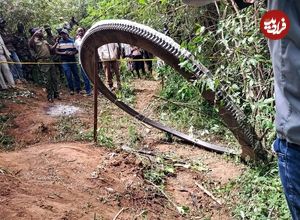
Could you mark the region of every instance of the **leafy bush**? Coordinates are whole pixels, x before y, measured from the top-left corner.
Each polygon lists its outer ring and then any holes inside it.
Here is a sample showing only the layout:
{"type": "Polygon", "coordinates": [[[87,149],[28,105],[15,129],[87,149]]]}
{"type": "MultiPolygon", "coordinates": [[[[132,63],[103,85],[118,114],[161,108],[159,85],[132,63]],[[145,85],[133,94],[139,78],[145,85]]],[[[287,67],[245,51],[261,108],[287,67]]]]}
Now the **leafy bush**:
{"type": "Polygon", "coordinates": [[[227,190],[227,198],[235,207],[233,213],[234,217],[238,219],[264,220],[271,219],[277,219],[286,220],[291,219],[284,195],[282,191],[282,187],[278,175],[278,170],[276,164],[274,164],[270,167],[260,167],[249,169],[244,174],[240,179],[235,182],[228,185],[225,191],[227,190]]]}

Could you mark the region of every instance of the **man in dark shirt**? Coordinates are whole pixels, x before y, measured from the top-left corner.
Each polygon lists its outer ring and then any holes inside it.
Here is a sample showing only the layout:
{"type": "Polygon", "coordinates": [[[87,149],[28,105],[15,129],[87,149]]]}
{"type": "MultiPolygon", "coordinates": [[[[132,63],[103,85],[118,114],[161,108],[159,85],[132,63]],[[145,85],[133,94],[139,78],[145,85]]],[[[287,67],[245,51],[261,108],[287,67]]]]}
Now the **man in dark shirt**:
{"type": "Polygon", "coordinates": [[[43,63],[39,65],[39,67],[40,71],[43,76],[45,76],[46,80],[47,92],[47,97],[49,102],[53,102],[55,97],[59,99],[59,95],[57,87],[57,80],[55,70],[55,66],[52,64],[46,64],[52,62],[51,57],[51,51],[54,50],[57,45],[57,41],[54,45],[50,45],[44,38],[42,31],[42,29],[34,29],[34,33],[32,37],[31,37],[29,41],[29,45],[34,51],[36,55],[37,59],[38,62],[43,63]]]}
{"type": "Polygon", "coordinates": [[[80,80],[78,72],[78,66],[77,66],[75,54],[79,53],[78,52],[75,46],[74,40],[70,38],[67,30],[66,29],[62,29],[60,33],[62,39],[59,40],[58,45],[56,48],[56,53],[60,55],[61,55],[61,61],[63,62],[62,66],[66,76],[68,82],[68,86],[70,91],[70,94],[73,95],[75,90],[78,94],[81,90],[80,85],[80,80]],[[73,80],[73,76],[74,78],[74,83],[73,80]]]}
{"type": "MultiPolygon", "coordinates": [[[[13,44],[15,48],[19,58],[21,62],[32,62],[33,60],[31,56],[31,55],[28,43],[28,39],[24,31],[24,26],[22,23],[18,23],[17,26],[17,31],[13,37],[14,37],[13,42],[13,44]]],[[[23,74],[26,80],[32,79],[31,71],[32,69],[32,65],[27,65],[27,64],[22,66],[23,68],[23,74]]]]}
{"type": "MultiPolygon", "coordinates": [[[[59,64],[55,64],[55,66],[56,72],[60,79],[60,83],[63,82],[64,82],[64,73],[61,63],[60,65],[61,61],[60,55],[56,54],[55,50],[51,51],[51,60],[52,58],[53,62],[57,62],[59,64]]],[[[46,34],[46,38],[47,42],[51,45],[53,45],[55,44],[57,40],[60,36],[54,36],[52,33],[51,27],[49,25],[45,25],[44,28],[45,31],[47,35],[46,34]]]]}

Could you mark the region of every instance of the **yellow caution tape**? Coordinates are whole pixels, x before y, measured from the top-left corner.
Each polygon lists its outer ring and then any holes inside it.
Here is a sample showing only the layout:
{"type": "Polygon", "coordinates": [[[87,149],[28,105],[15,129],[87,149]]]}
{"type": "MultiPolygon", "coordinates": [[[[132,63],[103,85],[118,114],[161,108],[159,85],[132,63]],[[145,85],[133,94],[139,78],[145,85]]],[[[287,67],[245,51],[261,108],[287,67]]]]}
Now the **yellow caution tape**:
{"type": "MultiPolygon", "coordinates": [[[[31,65],[47,65],[64,64],[79,64],[79,62],[21,62],[5,61],[0,61],[0,64],[6,63],[7,64],[14,64],[31,65]]],[[[156,61],[159,59],[135,59],[129,58],[131,59],[122,59],[112,60],[114,61],[125,62],[142,61],[156,61]]],[[[99,63],[104,62],[106,61],[99,61],[99,63]]]]}

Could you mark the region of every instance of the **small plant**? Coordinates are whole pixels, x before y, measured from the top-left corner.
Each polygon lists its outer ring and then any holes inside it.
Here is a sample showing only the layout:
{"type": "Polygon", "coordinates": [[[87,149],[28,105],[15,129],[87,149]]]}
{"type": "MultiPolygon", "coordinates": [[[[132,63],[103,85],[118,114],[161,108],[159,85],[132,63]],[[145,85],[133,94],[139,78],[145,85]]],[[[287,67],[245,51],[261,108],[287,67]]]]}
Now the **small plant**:
{"type": "Polygon", "coordinates": [[[77,139],[81,129],[85,126],[79,118],[72,117],[68,116],[63,116],[65,117],[61,117],[57,123],[56,128],[56,129],[58,133],[55,137],[54,139],[58,141],[70,141],[75,140],[77,139]]]}
{"type": "Polygon", "coordinates": [[[130,142],[131,145],[135,145],[137,142],[141,140],[141,136],[138,133],[135,127],[131,125],[130,125],[128,129],[128,133],[130,142]]]}
{"type": "Polygon", "coordinates": [[[102,145],[109,147],[114,147],[113,139],[112,138],[107,136],[108,130],[108,129],[103,128],[99,128],[97,131],[98,139],[97,137],[98,143],[100,143],[102,145]]]}
{"type": "Polygon", "coordinates": [[[166,161],[163,157],[157,156],[159,157],[156,157],[155,163],[153,163],[145,169],[144,176],[146,179],[153,183],[157,185],[163,186],[165,181],[165,179],[168,175],[169,176],[175,175],[175,169],[173,165],[174,164],[166,163],[169,161],[166,161]]]}
{"type": "Polygon", "coordinates": [[[133,87],[132,87],[130,79],[126,78],[122,81],[122,89],[116,92],[116,94],[117,98],[127,104],[134,104],[135,100],[135,92],[133,87]]]}
{"type": "Polygon", "coordinates": [[[14,147],[15,141],[13,137],[7,134],[7,130],[11,124],[11,119],[15,116],[11,115],[7,114],[8,115],[0,115],[0,148],[6,150],[12,150],[14,147]]]}

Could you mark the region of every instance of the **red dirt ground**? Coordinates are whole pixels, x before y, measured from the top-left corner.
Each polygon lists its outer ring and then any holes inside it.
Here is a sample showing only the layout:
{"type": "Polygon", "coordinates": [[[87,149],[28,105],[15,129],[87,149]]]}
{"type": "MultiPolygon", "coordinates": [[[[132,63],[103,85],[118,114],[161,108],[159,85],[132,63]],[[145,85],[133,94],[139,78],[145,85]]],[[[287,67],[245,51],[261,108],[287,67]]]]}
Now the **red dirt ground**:
{"type": "MultiPolygon", "coordinates": [[[[218,205],[215,201],[196,186],[196,182],[202,184],[211,191],[217,186],[219,187],[238,177],[244,168],[238,166],[221,156],[182,144],[170,144],[162,143],[154,139],[153,135],[144,141],[152,152],[156,154],[162,153],[175,156],[183,161],[200,161],[203,166],[203,172],[178,166],[174,175],[166,177],[164,191],[172,202],[179,206],[187,206],[190,210],[187,215],[180,215],[168,199],[154,186],[143,178],[144,167],[139,154],[130,154],[121,150],[95,146],[89,143],[73,142],[67,142],[53,143],[53,136],[57,132],[55,125],[58,119],[47,114],[47,110],[53,104],[46,102],[44,93],[40,88],[27,86],[23,88],[33,91],[35,97],[21,98],[22,104],[15,103],[10,100],[1,100],[6,107],[0,110],[0,114],[12,113],[15,115],[8,133],[15,138],[18,144],[16,151],[4,152],[0,153],[0,219],[115,219],[171,219],[231,219],[229,209],[221,198],[222,206],[218,205]],[[116,215],[120,211],[120,215],[116,215]]],[[[69,104],[82,107],[86,106],[83,111],[76,114],[88,127],[92,127],[92,97],[84,98],[80,95],[74,96],[63,95],[58,103],[69,104]]],[[[135,84],[137,95],[137,109],[141,111],[146,108],[159,86],[157,82],[144,80],[139,80],[135,84]]],[[[111,114],[120,114],[116,111],[111,114]]],[[[160,133],[154,130],[153,134],[160,133]]]]}

